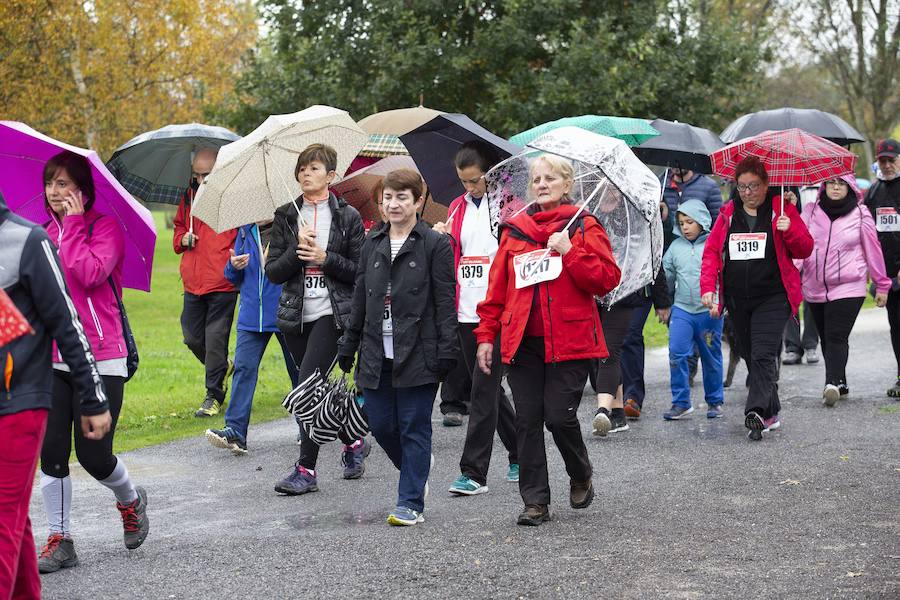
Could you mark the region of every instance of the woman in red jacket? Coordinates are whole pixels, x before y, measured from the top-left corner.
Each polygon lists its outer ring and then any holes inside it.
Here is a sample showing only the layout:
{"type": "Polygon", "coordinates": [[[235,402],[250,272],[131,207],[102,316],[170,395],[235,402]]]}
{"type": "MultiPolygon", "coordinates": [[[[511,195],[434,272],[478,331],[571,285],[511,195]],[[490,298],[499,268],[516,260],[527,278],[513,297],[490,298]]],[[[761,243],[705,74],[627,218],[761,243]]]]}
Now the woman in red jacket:
{"type": "Polygon", "coordinates": [[[800,275],[792,260],[806,258],[813,250],[813,241],[796,208],[770,191],[766,169],[758,158],[751,156],[742,160],[735,169],[738,196],[722,208],[705,245],[700,276],[701,300],[713,317],[719,316],[723,300],[730,314],[737,342],[750,374],[748,394],[745,407],[745,423],[750,440],[761,440],[763,433],[780,427],[777,379],[777,363],[783,331],[789,317],[796,314],[802,299],[800,275]]]}
{"type": "Polygon", "coordinates": [[[486,298],[476,308],[481,322],[476,330],[478,367],[490,374],[494,339],[500,334],[501,360],[508,365],[507,375],[516,408],[516,430],[520,471],[519,488],[526,508],[518,517],[519,525],[538,525],[550,519],[550,492],[543,432],[545,423],[563,457],[570,480],[570,503],[573,508],[585,508],[593,501],[592,469],[576,415],[592,359],[608,356],[594,296],[603,296],[619,284],[620,275],[606,233],[596,218],[573,205],[568,195],[573,186],[573,167],[566,159],[544,154],[533,161],[530,171],[530,193],[534,202],[531,209],[510,219],[501,235],[499,247],[491,267],[486,298]],[[567,231],[566,225],[577,216],[567,231]]]}

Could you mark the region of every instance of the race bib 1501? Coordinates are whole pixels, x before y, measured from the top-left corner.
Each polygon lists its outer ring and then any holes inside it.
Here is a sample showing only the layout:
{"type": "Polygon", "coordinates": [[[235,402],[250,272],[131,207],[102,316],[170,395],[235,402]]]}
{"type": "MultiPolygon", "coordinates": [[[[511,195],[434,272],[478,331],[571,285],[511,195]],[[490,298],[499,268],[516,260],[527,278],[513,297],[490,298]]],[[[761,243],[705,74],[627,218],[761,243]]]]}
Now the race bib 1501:
{"type": "Polygon", "coordinates": [[[486,256],[462,256],[460,260],[457,276],[460,286],[466,288],[486,288],[488,285],[488,278],[490,267],[490,257],[486,256]]]}
{"type": "Polygon", "coordinates": [[[309,266],[305,270],[305,275],[304,298],[321,298],[327,295],[324,273],[320,267],[309,266]]]}
{"type": "Polygon", "coordinates": [[[900,232],[900,217],[894,207],[881,207],[876,209],[876,229],[880,232],[900,232]]]}
{"type": "Polygon", "coordinates": [[[391,297],[389,294],[385,296],[384,303],[382,330],[383,335],[392,335],[393,328],[392,323],[391,297]]]}
{"type": "Polygon", "coordinates": [[[762,259],[765,257],[765,249],[767,238],[767,233],[762,232],[760,233],[732,233],[729,237],[729,256],[731,260],[736,261],[762,259]]]}
{"type": "Polygon", "coordinates": [[[562,264],[561,255],[556,252],[545,249],[541,249],[515,256],[513,260],[516,280],[516,290],[539,283],[556,279],[562,273],[562,264]]]}

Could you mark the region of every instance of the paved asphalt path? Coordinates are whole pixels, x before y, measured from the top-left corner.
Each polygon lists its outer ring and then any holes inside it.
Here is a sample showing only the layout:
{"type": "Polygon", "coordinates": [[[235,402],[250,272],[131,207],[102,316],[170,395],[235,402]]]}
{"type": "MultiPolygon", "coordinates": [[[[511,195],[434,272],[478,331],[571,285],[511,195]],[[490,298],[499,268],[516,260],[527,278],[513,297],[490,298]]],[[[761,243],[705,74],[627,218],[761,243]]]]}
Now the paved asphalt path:
{"type": "MultiPolygon", "coordinates": [[[[424,525],[397,529],[384,523],[395,497],[398,474],[376,445],[361,481],[342,481],[338,445],[321,452],[318,493],[284,498],[273,493],[273,483],[287,473],[298,453],[290,419],[251,428],[250,455],[238,458],[210,446],[203,436],[124,454],[135,481],[148,489],[152,531],[142,548],[130,552],[122,545],[120,521],[110,493],[75,467],[73,529],[81,566],[43,577],[45,598],[657,598],[880,598],[900,598],[900,404],[883,395],[895,372],[884,311],[864,311],[852,336],[849,375],[852,397],[830,410],[821,405],[824,365],[782,368],[783,428],[758,444],[747,441],[741,415],[745,393],[743,364],[726,396],[725,419],[707,421],[703,403],[687,421],[665,422],[660,417],[669,404],[667,350],[653,350],[648,356],[648,394],[644,416],[627,431],[604,439],[589,436],[593,403],[588,392],[579,413],[595,470],[596,499],[590,509],[577,511],[568,507],[568,483],[559,454],[547,436],[553,494],[553,521],[535,529],[514,524],[521,505],[516,486],[505,481],[506,459],[497,441],[489,479],[490,493],[470,498],[451,497],[445,490],[456,476],[465,428],[442,428],[436,409],[433,420],[435,464],[424,525]]],[[[39,489],[35,486],[31,512],[39,539],[47,533],[39,489]]],[[[198,434],[211,422],[198,421],[198,434]]]]}

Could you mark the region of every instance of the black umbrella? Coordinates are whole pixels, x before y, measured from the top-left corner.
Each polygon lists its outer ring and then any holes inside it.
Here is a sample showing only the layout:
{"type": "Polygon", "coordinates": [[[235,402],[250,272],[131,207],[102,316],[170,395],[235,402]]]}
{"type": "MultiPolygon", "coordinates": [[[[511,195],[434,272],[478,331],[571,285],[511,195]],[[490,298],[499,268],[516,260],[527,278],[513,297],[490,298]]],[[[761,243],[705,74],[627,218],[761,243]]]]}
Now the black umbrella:
{"type": "Polygon", "coordinates": [[[815,109],[780,108],[747,114],[732,122],[719,136],[727,144],[771,130],[778,131],[797,128],[844,146],[865,141],[865,137],[848,123],[836,115],[815,109]]]}
{"type": "Polygon", "coordinates": [[[701,173],[712,174],[712,169],[709,154],[726,145],[719,137],[709,130],[678,122],[656,119],[650,125],[659,131],[660,135],[650,139],[638,146],[632,148],[634,154],[646,164],[670,167],[679,167],[701,173]]]}
{"type": "Polygon", "coordinates": [[[453,163],[453,159],[460,145],[466,142],[480,140],[496,148],[500,160],[518,153],[522,148],[488,131],[463,114],[442,114],[400,137],[420,171],[427,184],[431,196],[441,204],[448,205],[465,191],[457,176],[453,163]]]}

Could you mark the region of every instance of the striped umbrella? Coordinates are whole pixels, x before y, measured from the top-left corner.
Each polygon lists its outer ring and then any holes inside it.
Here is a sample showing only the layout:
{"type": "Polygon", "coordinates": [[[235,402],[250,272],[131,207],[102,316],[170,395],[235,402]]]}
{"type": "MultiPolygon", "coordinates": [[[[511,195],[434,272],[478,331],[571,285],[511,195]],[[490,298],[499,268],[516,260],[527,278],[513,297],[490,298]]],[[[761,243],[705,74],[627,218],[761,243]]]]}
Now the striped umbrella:
{"type": "Polygon", "coordinates": [[[524,146],[544,134],[561,127],[577,127],[598,134],[623,140],[629,147],[637,146],[654,137],[661,134],[645,120],[635,118],[611,116],[583,115],[574,117],[568,117],[545,123],[517,134],[510,138],[510,141],[518,145],[524,146]]]}
{"type": "Polygon", "coordinates": [[[380,158],[397,155],[406,155],[410,154],[397,135],[387,134],[370,134],[367,143],[360,152],[359,156],[374,158],[380,158]]]}
{"type": "Polygon", "coordinates": [[[335,379],[323,377],[318,369],[287,395],[281,404],[295,416],[311,439],[321,445],[335,440],[341,431],[352,439],[360,439],[368,433],[369,429],[363,408],[357,399],[357,391],[341,377],[335,379]]]}

